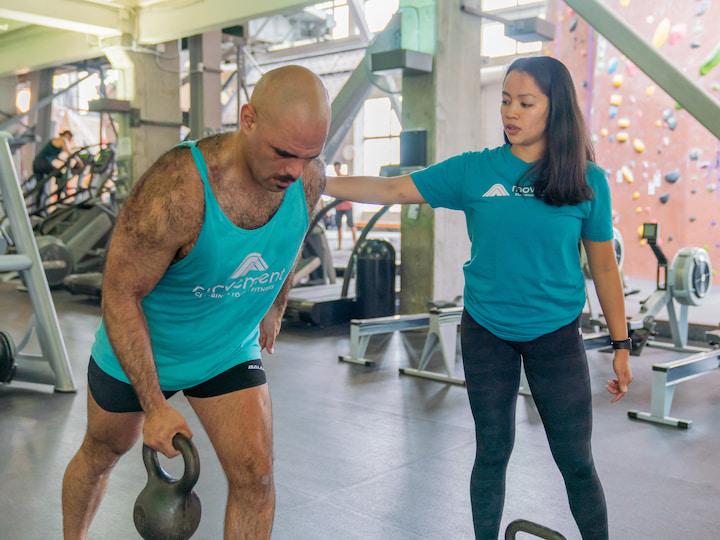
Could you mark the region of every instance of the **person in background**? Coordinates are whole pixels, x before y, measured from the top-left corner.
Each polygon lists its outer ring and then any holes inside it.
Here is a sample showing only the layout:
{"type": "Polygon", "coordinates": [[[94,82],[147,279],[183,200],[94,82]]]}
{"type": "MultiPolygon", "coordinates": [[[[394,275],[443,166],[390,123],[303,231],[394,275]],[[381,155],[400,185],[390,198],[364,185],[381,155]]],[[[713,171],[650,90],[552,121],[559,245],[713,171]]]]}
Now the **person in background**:
{"type": "Polygon", "coordinates": [[[69,130],[64,130],[47,142],[41,149],[35,157],[33,161],[33,172],[38,179],[40,179],[60,169],[64,164],[63,160],[59,159],[60,154],[64,152],[69,155],[72,153],[73,133],[69,130]]]}
{"type": "MultiPolygon", "coordinates": [[[[352,234],[353,244],[355,244],[357,240],[356,235],[356,229],[353,220],[352,202],[348,201],[341,201],[335,208],[335,222],[337,227],[338,241],[338,250],[342,250],[342,227],[343,215],[345,218],[346,223],[352,234]]],[[[336,160],[333,165],[337,177],[345,176],[342,172],[342,164],[336,160]]]]}

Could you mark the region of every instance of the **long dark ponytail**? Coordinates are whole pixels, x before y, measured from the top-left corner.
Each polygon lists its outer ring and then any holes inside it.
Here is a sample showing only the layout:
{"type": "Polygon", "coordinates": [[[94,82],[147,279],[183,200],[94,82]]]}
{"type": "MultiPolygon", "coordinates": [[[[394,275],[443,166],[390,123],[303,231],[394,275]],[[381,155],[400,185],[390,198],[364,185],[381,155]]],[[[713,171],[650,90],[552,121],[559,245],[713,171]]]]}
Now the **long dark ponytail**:
{"type": "MultiPolygon", "coordinates": [[[[593,192],[587,182],[586,175],[587,161],[594,161],[594,151],[587,134],[570,73],[560,61],[550,57],[544,56],[517,59],[509,66],[506,77],[513,71],[520,71],[531,75],[541,91],[548,97],[549,109],[545,135],[547,141],[545,155],[519,180],[518,185],[526,185],[534,177],[534,194],[548,204],[554,206],[573,205],[593,198],[593,192]]],[[[505,141],[509,143],[506,134],[505,141]]]]}

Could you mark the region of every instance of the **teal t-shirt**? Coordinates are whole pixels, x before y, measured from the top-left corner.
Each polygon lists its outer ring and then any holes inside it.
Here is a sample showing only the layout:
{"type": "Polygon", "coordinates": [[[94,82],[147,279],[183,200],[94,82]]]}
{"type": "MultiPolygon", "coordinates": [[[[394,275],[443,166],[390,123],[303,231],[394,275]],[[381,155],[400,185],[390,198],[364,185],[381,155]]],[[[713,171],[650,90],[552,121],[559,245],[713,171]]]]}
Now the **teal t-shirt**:
{"type": "MultiPolygon", "coordinates": [[[[241,363],[261,357],[258,325],[275,300],[288,275],[293,268],[309,224],[306,199],[301,178],[289,187],[278,210],[266,224],[254,230],[238,228],[225,214],[216,199],[209,181],[206,164],[201,152],[194,142],[180,144],[190,147],[203,183],[205,204],[204,221],[195,245],[187,256],[171,265],[152,291],[142,301],[142,307],[147,323],[160,385],[163,390],[177,390],[195,386],[241,363]]],[[[100,323],[92,350],[93,357],[101,369],[118,380],[129,382],[110,343],[104,322],[100,323]]]]}
{"type": "Polygon", "coordinates": [[[476,321],[498,337],[512,341],[529,341],[567,325],[580,315],[585,303],[585,285],[579,257],[580,238],[598,242],[612,240],[611,197],[604,170],[590,161],[587,165],[587,180],[594,193],[594,199],[576,205],[552,206],[533,196],[532,186],[518,187],[517,182],[532,165],[517,158],[507,144],[498,148],[464,153],[411,174],[417,189],[431,206],[464,211],[471,245],[470,259],[464,264],[465,288],[465,308],[476,321]]]}

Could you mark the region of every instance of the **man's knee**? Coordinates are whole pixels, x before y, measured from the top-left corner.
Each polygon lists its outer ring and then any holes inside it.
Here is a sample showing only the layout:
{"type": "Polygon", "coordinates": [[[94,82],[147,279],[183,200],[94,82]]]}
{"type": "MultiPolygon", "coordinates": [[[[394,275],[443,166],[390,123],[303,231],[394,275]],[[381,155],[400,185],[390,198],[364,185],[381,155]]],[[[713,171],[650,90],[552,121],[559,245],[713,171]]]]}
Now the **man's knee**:
{"type": "Polygon", "coordinates": [[[228,478],[228,482],[231,490],[239,490],[255,492],[259,495],[268,494],[273,490],[273,465],[272,456],[268,453],[264,454],[239,457],[226,473],[228,478]]]}
{"type": "Polygon", "coordinates": [[[85,437],[81,447],[79,453],[83,455],[87,463],[96,473],[100,474],[112,468],[122,456],[128,452],[133,446],[136,438],[131,436],[114,439],[105,439],[99,438],[89,433],[85,437]]]}

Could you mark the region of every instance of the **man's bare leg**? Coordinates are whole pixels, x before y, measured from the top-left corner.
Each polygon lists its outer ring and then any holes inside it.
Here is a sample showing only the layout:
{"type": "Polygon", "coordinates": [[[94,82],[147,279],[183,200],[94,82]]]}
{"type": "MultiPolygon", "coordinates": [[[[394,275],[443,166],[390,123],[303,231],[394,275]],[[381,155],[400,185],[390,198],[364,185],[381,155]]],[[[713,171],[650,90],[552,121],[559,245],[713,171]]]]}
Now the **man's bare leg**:
{"type": "Polygon", "coordinates": [[[88,390],[88,425],[86,434],[81,447],[70,462],[65,472],[62,489],[63,530],[65,540],[84,540],[91,522],[105,493],[110,472],[120,457],[132,447],[141,433],[143,418],[143,413],[110,413],[100,408],[88,390]]]}
{"type": "Polygon", "coordinates": [[[228,497],[225,519],[225,540],[249,539],[256,540],[269,539],[272,528],[275,506],[275,495],[272,466],[272,421],[271,402],[267,384],[209,398],[187,398],[200,419],[214,447],[228,480],[228,497]]]}

